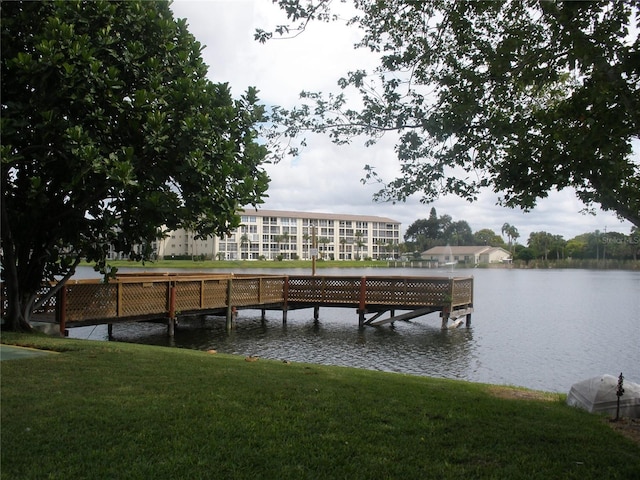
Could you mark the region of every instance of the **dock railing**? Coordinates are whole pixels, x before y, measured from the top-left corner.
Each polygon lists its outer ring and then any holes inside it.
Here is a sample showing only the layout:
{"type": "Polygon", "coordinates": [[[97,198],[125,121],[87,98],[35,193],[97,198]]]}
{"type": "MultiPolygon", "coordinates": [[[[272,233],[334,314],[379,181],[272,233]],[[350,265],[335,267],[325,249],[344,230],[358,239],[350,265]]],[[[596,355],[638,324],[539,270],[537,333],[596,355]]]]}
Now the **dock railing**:
{"type": "Polygon", "coordinates": [[[472,303],[473,291],[473,277],[458,278],[436,277],[388,277],[374,276],[368,277],[352,276],[289,276],[289,302],[310,303],[328,303],[347,306],[360,305],[386,305],[399,307],[436,306],[440,307],[447,306],[451,308],[472,303]]]}
{"type": "MultiPolygon", "coordinates": [[[[356,307],[360,313],[388,310],[441,311],[445,319],[455,312],[471,312],[473,304],[473,277],[463,277],[337,276],[281,275],[179,273],[157,274],[137,273],[120,275],[117,279],[106,282],[98,280],[71,280],[41,309],[34,316],[54,316],[61,328],[91,324],[166,318],[174,320],[177,315],[194,314],[221,314],[229,316],[236,308],[282,309],[329,306],[336,307],[356,307]]],[[[1,306],[5,307],[4,287],[1,306]]]]}

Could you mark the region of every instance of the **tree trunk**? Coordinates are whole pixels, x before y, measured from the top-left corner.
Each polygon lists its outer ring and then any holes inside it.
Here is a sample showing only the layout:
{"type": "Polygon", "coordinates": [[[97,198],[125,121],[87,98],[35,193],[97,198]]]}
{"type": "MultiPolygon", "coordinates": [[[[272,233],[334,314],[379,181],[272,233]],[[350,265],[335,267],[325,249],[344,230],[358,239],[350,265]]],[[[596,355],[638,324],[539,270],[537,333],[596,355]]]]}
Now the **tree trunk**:
{"type": "Polygon", "coordinates": [[[31,332],[33,329],[30,323],[32,308],[36,298],[35,294],[20,295],[19,289],[17,285],[17,279],[7,279],[6,288],[7,310],[5,315],[3,328],[10,331],[25,332],[31,332]]]}
{"type": "MultiPolygon", "coordinates": [[[[38,258],[45,258],[38,249],[22,250],[23,255],[19,253],[10,229],[6,210],[3,204],[2,213],[2,242],[3,256],[2,261],[4,285],[3,285],[7,308],[3,313],[4,317],[3,329],[11,331],[26,332],[32,332],[31,319],[34,308],[38,308],[37,302],[41,292],[44,270],[44,265],[38,258]]],[[[49,297],[52,292],[48,292],[49,297]]]]}
{"type": "Polygon", "coordinates": [[[3,253],[2,262],[4,282],[3,300],[6,300],[7,310],[2,312],[4,319],[3,329],[14,331],[27,332],[33,331],[31,324],[33,311],[37,310],[47,303],[66,283],[74,273],[81,260],[79,253],[70,265],[64,269],[59,269],[56,276],[62,275],[61,279],[47,289],[44,283],[46,279],[47,246],[38,246],[27,249],[19,249],[14,241],[8,220],[6,209],[3,202],[2,215],[2,249],[3,253]]]}

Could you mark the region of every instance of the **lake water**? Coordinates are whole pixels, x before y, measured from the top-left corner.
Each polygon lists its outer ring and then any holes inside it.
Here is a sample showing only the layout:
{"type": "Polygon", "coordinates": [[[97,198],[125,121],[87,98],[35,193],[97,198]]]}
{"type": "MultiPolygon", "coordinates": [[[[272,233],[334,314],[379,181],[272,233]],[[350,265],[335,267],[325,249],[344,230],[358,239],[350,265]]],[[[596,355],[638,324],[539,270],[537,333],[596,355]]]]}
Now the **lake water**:
{"type": "MultiPolygon", "coordinates": [[[[239,310],[236,328],[230,333],[226,333],[224,317],[208,317],[205,322],[195,319],[180,323],[174,338],[168,338],[165,325],[145,323],[114,324],[113,331],[115,341],[162,345],[244,355],[255,355],[264,358],[354,367],[429,376],[461,379],[477,382],[514,385],[549,391],[567,392],[573,383],[600,374],[624,375],[627,381],[640,383],[640,272],[576,270],[460,269],[443,271],[420,269],[372,269],[320,269],[317,275],[375,275],[474,276],[474,311],[470,328],[442,330],[440,317],[436,313],[406,322],[360,329],[355,309],[321,308],[319,321],[313,321],[313,309],[289,311],[287,324],[283,325],[281,312],[267,312],[266,322],[262,322],[260,310],[239,310]]],[[[70,337],[107,340],[107,326],[70,328],[70,337]]],[[[284,273],[279,270],[233,270],[238,273],[284,273]]],[[[78,271],[80,278],[94,275],[91,268],[78,271]]],[[[310,274],[310,270],[291,269],[288,274],[310,274]]]]}

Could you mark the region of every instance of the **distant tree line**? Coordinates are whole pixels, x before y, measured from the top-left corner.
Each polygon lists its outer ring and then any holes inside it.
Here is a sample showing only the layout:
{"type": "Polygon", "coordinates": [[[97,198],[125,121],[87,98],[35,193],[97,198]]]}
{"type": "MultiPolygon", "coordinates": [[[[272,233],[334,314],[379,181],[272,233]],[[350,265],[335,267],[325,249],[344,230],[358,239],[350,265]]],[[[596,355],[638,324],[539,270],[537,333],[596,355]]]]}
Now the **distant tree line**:
{"type": "Polygon", "coordinates": [[[516,243],[520,235],[516,227],[506,223],[501,228],[501,235],[487,228],[473,232],[466,220],[454,221],[450,215],[438,216],[435,208],[431,208],[429,218],[415,220],[407,229],[404,236],[404,251],[408,253],[419,254],[435,246],[461,246],[484,245],[504,248],[512,252],[514,260],[521,260],[525,262],[536,259],[547,261],[551,260],[586,259],[601,260],[611,259],[620,260],[638,260],[640,253],[640,229],[634,226],[628,235],[618,232],[596,231],[579,235],[566,241],[562,236],[543,231],[531,233],[525,244],[516,243]]]}
{"type": "Polygon", "coordinates": [[[618,232],[595,231],[581,234],[567,241],[561,236],[542,231],[531,233],[526,246],[516,245],[514,258],[526,261],[534,259],[551,260],[582,259],[601,260],[613,259],[618,260],[638,260],[640,253],[640,230],[635,226],[628,235],[618,232]]]}

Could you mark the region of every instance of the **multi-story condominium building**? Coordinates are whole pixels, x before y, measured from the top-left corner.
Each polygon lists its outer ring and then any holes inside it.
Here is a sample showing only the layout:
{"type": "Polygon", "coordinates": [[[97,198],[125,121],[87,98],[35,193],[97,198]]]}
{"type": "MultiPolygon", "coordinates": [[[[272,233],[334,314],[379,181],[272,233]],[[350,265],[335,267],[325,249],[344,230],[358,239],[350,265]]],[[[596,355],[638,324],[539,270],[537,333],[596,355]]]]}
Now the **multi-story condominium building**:
{"type": "Polygon", "coordinates": [[[157,253],[159,258],[169,258],[177,256],[202,256],[206,258],[229,259],[311,259],[313,253],[317,253],[317,258],[347,260],[364,258],[383,259],[397,256],[400,231],[400,222],[383,217],[268,210],[246,210],[241,213],[241,226],[225,238],[211,237],[201,240],[195,240],[193,232],[178,230],[170,232],[167,237],[157,242],[157,253]]]}

